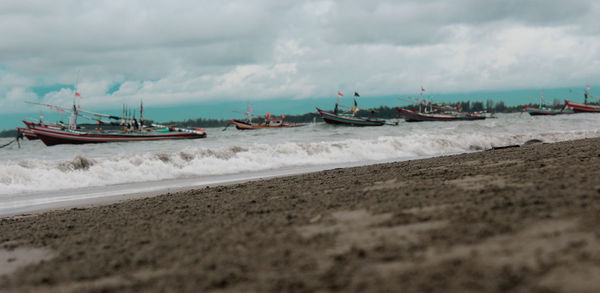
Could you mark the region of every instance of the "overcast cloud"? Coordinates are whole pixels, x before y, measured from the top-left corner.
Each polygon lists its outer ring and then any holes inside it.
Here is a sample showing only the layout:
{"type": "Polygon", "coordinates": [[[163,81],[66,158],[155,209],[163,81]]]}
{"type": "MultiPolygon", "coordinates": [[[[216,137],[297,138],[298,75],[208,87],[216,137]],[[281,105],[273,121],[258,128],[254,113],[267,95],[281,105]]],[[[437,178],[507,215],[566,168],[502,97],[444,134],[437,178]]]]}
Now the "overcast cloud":
{"type": "Polygon", "coordinates": [[[550,1],[465,0],[443,1],[426,0],[406,1],[145,1],[15,1],[0,1],[0,113],[23,111],[26,105],[20,101],[36,99],[55,104],[70,104],[74,92],[66,86],[37,97],[33,88],[74,85],[79,75],[78,89],[88,106],[137,102],[142,97],[147,104],[157,105],[235,99],[303,98],[332,96],[339,90],[373,96],[416,92],[422,86],[439,93],[490,90],[596,85],[600,77],[600,4],[596,1],[550,1]]]}

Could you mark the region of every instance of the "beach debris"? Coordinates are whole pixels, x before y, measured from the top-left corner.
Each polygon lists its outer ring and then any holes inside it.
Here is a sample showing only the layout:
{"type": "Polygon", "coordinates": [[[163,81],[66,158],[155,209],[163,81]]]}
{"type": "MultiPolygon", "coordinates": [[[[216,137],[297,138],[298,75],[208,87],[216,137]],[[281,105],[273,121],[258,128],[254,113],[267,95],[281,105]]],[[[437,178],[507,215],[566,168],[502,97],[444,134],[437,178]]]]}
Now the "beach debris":
{"type": "Polygon", "coordinates": [[[509,145],[505,146],[492,146],[492,148],[488,150],[497,150],[511,148],[517,148],[521,146],[519,145],[509,145]]]}
{"type": "Polygon", "coordinates": [[[322,216],[323,215],[319,214],[313,217],[308,221],[311,223],[315,223],[319,221],[322,217],[322,216]]]}

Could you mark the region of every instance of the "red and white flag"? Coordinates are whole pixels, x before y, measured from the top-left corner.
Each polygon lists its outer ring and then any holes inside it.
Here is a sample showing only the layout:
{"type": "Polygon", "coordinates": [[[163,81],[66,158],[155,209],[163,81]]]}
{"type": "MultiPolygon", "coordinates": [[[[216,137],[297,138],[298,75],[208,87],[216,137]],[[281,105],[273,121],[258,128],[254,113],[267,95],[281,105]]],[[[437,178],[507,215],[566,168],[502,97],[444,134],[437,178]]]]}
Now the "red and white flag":
{"type": "Polygon", "coordinates": [[[81,96],[79,92],[75,91],[75,95],[77,98],[81,98],[81,96]]]}
{"type": "Polygon", "coordinates": [[[337,94],[339,97],[343,97],[344,96],[339,90],[337,94]]]}
{"type": "Polygon", "coordinates": [[[424,92],[425,90],[421,85],[421,92],[424,92]]]}
{"type": "Polygon", "coordinates": [[[587,90],[591,89],[591,87],[592,86],[588,85],[586,87],[587,90]]]}
{"type": "Polygon", "coordinates": [[[40,114],[40,119],[43,119],[44,118],[44,114],[40,114]]]}

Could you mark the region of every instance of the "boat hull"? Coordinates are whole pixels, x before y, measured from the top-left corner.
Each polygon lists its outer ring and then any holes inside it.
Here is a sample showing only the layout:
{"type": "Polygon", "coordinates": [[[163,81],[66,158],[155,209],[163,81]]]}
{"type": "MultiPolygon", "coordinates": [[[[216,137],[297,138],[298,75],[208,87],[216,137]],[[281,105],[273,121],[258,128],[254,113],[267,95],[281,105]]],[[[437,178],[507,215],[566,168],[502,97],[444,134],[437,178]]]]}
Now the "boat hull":
{"type": "Polygon", "coordinates": [[[150,131],[146,132],[87,132],[64,129],[56,129],[30,124],[28,124],[29,129],[47,146],[51,146],[61,144],[79,144],[98,143],[121,142],[147,141],[168,140],[193,139],[202,138],[206,137],[206,132],[200,132],[173,131],[163,132],[150,131]]]}
{"type": "Polygon", "coordinates": [[[386,122],[386,120],[355,117],[350,117],[342,116],[327,112],[320,109],[316,108],[319,114],[326,123],[339,125],[356,126],[383,126],[386,122]]]}
{"type": "Polygon", "coordinates": [[[395,109],[404,117],[405,121],[410,122],[436,121],[465,121],[482,120],[487,118],[487,116],[483,114],[463,114],[459,115],[447,114],[434,114],[422,113],[398,107],[395,109]]]}

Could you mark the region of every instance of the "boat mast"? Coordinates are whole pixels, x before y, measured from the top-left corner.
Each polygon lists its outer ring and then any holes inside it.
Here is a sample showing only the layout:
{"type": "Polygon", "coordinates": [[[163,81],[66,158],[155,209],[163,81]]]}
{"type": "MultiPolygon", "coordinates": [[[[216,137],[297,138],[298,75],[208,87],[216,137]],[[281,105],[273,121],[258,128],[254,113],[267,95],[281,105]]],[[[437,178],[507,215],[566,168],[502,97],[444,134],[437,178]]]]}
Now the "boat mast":
{"type": "Polygon", "coordinates": [[[77,113],[77,99],[81,97],[78,91],[79,71],[78,71],[75,83],[73,101],[73,109],[69,123],[69,129],[74,130],[78,129],[77,128],[77,113]]]}
{"type": "Polygon", "coordinates": [[[144,119],[143,118],[143,101],[142,99],[140,106],[140,129],[143,129],[144,123],[143,124],[144,119]]]}

